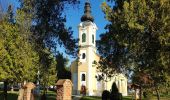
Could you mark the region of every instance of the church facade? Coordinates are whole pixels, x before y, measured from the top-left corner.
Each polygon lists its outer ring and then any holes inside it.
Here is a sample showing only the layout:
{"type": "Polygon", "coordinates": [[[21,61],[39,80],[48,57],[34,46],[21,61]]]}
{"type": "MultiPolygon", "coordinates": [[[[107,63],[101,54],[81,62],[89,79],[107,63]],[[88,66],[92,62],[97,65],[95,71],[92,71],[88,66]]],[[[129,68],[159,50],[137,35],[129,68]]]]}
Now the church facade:
{"type": "Polygon", "coordinates": [[[79,36],[79,48],[78,59],[72,62],[71,64],[71,68],[73,87],[73,94],[78,95],[79,95],[81,90],[81,86],[85,86],[86,88],[86,94],[90,96],[101,96],[103,90],[107,90],[110,91],[112,86],[113,81],[114,82],[116,83],[120,93],[124,96],[128,95],[127,94],[127,78],[122,74],[118,74],[111,78],[110,81],[107,82],[103,81],[98,81],[97,79],[97,75],[101,74],[101,72],[99,72],[98,73],[96,64],[93,62],[98,62],[100,59],[100,55],[96,53],[96,42],[95,44],[96,36],[96,32],[98,29],[95,23],[94,22],[93,16],[91,16],[91,7],[89,2],[86,2],[85,5],[84,15],[81,18],[81,22],[78,26],[79,36]]]}

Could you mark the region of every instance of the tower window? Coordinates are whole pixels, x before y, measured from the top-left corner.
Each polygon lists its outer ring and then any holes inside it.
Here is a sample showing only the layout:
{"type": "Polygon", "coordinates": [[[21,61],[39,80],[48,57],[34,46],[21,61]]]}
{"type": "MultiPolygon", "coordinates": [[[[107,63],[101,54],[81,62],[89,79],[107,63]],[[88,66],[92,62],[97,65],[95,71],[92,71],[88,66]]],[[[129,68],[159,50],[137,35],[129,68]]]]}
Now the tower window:
{"type": "Polygon", "coordinates": [[[85,74],[82,74],[81,79],[81,81],[85,81],[85,74]]]}
{"type": "Polygon", "coordinates": [[[94,45],[94,35],[92,35],[92,42],[94,45]]]}
{"type": "Polygon", "coordinates": [[[82,59],[85,59],[86,57],[85,53],[82,54],[82,59]]]}
{"type": "Polygon", "coordinates": [[[86,34],[84,32],[82,35],[82,42],[86,42],[86,34]]]}

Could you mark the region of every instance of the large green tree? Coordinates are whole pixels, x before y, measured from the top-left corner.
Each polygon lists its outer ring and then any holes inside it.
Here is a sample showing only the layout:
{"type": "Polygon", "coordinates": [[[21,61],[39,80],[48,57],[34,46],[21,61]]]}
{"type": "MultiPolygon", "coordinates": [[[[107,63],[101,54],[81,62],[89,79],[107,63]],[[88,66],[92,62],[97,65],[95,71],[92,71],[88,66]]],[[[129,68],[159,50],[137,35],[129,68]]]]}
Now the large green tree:
{"type": "Polygon", "coordinates": [[[35,42],[36,49],[39,54],[40,58],[40,61],[42,64],[46,62],[44,61],[43,60],[43,52],[46,48],[51,52],[55,53],[58,52],[58,48],[63,47],[64,47],[67,54],[76,55],[76,49],[77,45],[76,44],[77,40],[73,38],[73,33],[71,30],[71,28],[67,28],[65,25],[66,20],[66,16],[63,14],[65,6],[66,6],[78,3],[78,0],[66,0],[62,1],[58,0],[19,0],[21,1],[22,9],[27,13],[32,13],[33,15],[32,20],[33,24],[32,26],[32,30],[34,34],[32,35],[35,42]]]}
{"type": "Polygon", "coordinates": [[[8,82],[14,82],[33,81],[35,78],[37,67],[36,69],[38,62],[38,56],[36,52],[34,51],[32,43],[30,41],[31,34],[30,29],[31,21],[29,18],[25,19],[24,17],[25,17],[28,15],[25,13],[20,9],[17,10],[17,13],[16,18],[14,18],[12,8],[12,6],[9,6],[7,12],[7,14],[5,14],[4,19],[1,20],[0,27],[0,51],[0,71],[1,69],[0,76],[0,80],[5,82],[5,89],[4,87],[5,94],[5,98],[3,99],[7,100],[7,88],[8,82]]]}
{"type": "MultiPolygon", "coordinates": [[[[32,20],[33,24],[32,25],[32,29],[31,29],[33,33],[32,36],[33,41],[34,39],[35,49],[38,53],[40,60],[39,58],[40,66],[39,64],[40,74],[41,72],[40,78],[41,80],[45,80],[49,78],[51,75],[55,77],[56,73],[54,76],[53,70],[55,69],[50,66],[53,65],[53,61],[52,61],[50,56],[48,55],[56,55],[58,51],[59,48],[64,47],[66,53],[75,56],[76,54],[77,45],[76,44],[77,40],[73,38],[73,33],[71,29],[72,28],[68,28],[65,26],[66,18],[66,17],[63,12],[66,6],[73,5],[78,3],[78,0],[20,0],[22,9],[27,13],[32,13],[33,15],[32,20]],[[51,72],[51,68],[53,69],[52,74],[51,72]]],[[[39,84],[43,83],[44,89],[48,82],[49,81],[44,81],[39,84]]],[[[63,66],[59,66],[57,67],[61,67],[63,66]]],[[[46,93],[45,90],[44,93],[46,93]]]]}
{"type": "MultiPolygon", "coordinates": [[[[143,73],[140,75],[147,75],[147,79],[152,80],[150,89],[152,85],[158,93],[158,87],[163,83],[167,81],[170,74],[169,68],[170,62],[170,0],[114,0],[114,5],[112,9],[106,2],[102,4],[103,11],[106,15],[106,17],[110,23],[106,26],[107,32],[101,35],[101,39],[98,46],[99,52],[101,54],[102,58],[100,62],[101,67],[100,65],[99,69],[106,73],[110,73],[107,75],[112,75],[116,72],[122,72],[133,71],[133,75],[137,75],[139,73],[143,73]],[[109,66],[106,69],[105,66],[109,66]]],[[[159,100],[159,94],[158,97],[159,100]]]]}

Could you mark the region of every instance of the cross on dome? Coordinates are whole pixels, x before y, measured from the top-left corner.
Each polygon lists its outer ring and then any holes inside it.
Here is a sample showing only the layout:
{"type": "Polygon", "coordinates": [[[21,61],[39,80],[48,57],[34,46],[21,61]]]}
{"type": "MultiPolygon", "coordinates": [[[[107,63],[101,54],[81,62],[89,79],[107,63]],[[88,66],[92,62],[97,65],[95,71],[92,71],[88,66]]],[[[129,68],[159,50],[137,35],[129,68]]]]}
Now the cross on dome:
{"type": "Polygon", "coordinates": [[[90,2],[91,1],[87,0],[86,1],[84,8],[84,14],[81,18],[82,23],[83,22],[85,21],[89,21],[93,22],[94,20],[93,16],[91,14],[91,7],[90,2]]]}

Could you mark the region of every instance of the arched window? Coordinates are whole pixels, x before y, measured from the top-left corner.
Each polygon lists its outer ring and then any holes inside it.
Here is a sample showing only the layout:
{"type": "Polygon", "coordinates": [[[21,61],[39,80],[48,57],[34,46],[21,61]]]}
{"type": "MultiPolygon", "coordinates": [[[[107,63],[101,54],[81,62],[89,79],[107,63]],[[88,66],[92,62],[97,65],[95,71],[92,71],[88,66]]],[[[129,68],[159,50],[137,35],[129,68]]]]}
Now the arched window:
{"type": "Polygon", "coordinates": [[[86,42],[86,34],[84,32],[82,35],[82,42],[86,42]]]}
{"type": "Polygon", "coordinates": [[[92,35],[92,42],[94,45],[94,35],[92,35]]]}
{"type": "Polygon", "coordinates": [[[82,80],[80,81],[85,81],[85,74],[82,74],[81,78],[82,80]]]}
{"type": "Polygon", "coordinates": [[[82,59],[85,59],[86,57],[85,53],[82,54],[82,59]]]}

